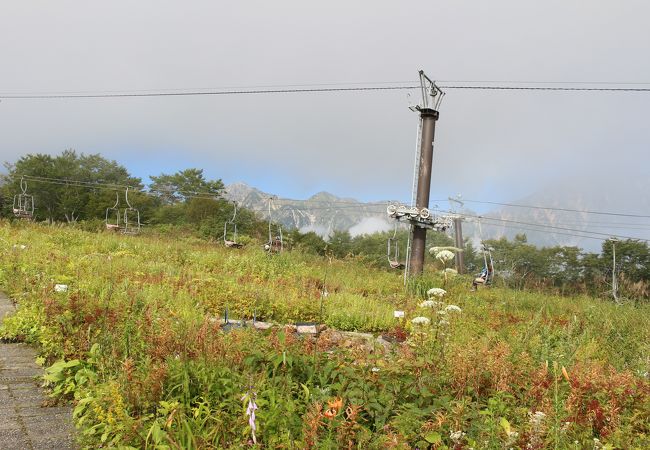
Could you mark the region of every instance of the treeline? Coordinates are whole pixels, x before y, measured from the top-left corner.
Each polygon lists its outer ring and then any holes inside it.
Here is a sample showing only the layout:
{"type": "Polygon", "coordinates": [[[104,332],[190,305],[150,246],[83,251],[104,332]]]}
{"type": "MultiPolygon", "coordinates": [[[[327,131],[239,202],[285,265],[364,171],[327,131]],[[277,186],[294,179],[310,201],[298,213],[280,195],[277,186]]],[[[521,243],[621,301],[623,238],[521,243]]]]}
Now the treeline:
{"type": "MultiPolygon", "coordinates": [[[[540,289],[565,295],[570,294],[587,294],[599,297],[613,297],[612,284],[614,273],[618,281],[620,298],[650,299],[650,249],[647,242],[629,239],[614,242],[610,240],[603,241],[601,254],[584,252],[578,247],[559,246],[539,248],[527,242],[526,235],[517,235],[511,242],[505,239],[485,241],[491,250],[497,279],[511,288],[520,289],[540,289]],[[616,259],[614,269],[613,246],[615,246],[616,259]]],[[[473,267],[483,266],[483,262],[474,258],[473,267]]]]}
{"type": "MultiPolygon", "coordinates": [[[[4,163],[8,173],[2,176],[2,185],[0,189],[1,215],[12,218],[13,197],[21,192],[21,179],[27,184],[27,193],[33,196],[35,205],[34,220],[39,221],[72,223],[83,222],[87,227],[100,226],[106,219],[108,208],[124,209],[130,204],[139,211],[142,224],[146,226],[169,225],[200,229],[203,235],[216,237],[223,232],[223,223],[233,216],[234,205],[223,198],[224,186],[221,180],[207,180],[202,169],[187,169],[171,174],[162,174],[150,177],[152,181],[146,186],[140,178],[131,175],[125,167],[98,154],[84,155],[69,149],[58,155],[34,154],[26,155],[13,164],[4,163]]],[[[238,229],[242,234],[261,237],[267,226],[249,210],[239,209],[238,214],[238,229]]],[[[113,220],[109,211],[109,220],[113,220]]]]}
{"type": "MultiPolygon", "coordinates": [[[[618,241],[614,244],[609,240],[603,242],[601,254],[586,252],[577,247],[561,246],[539,248],[527,242],[527,237],[523,234],[510,241],[505,238],[485,241],[486,247],[490,249],[490,253],[477,249],[467,240],[464,247],[464,261],[466,272],[471,275],[478,274],[492,257],[495,274],[495,283],[515,289],[538,290],[563,295],[586,294],[597,297],[612,298],[613,262],[613,245],[616,246],[616,265],[615,272],[618,282],[618,292],[621,298],[650,299],[650,249],[645,241],[629,240],[618,241]]],[[[392,232],[352,237],[347,231],[335,231],[326,246],[332,255],[339,258],[344,257],[362,258],[368,263],[378,267],[387,267],[387,240],[393,236],[392,232]]],[[[427,238],[427,246],[454,246],[453,240],[445,234],[431,232],[427,238]]],[[[404,262],[408,231],[398,231],[396,236],[400,253],[399,262],[404,262]]],[[[429,266],[442,266],[428,254],[429,266]]]]}
{"type": "MultiPolygon", "coordinates": [[[[87,155],[68,149],[59,155],[33,154],[23,156],[13,164],[5,163],[7,174],[3,175],[0,191],[1,213],[4,217],[12,217],[13,196],[21,192],[21,178],[27,183],[27,193],[33,196],[35,205],[34,220],[55,223],[81,223],[87,228],[101,228],[106,218],[107,210],[117,204],[118,209],[127,207],[126,186],[129,186],[128,196],[129,204],[138,209],[144,227],[163,229],[169,226],[196,233],[203,237],[216,240],[223,237],[224,223],[233,217],[234,205],[224,199],[224,185],[222,180],[206,180],[202,169],[186,169],[175,173],[150,176],[151,181],[147,186],[141,179],[130,174],[127,168],[98,154],[87,155]]],[[[381,267],[387,265],[387,240],[393,233],[381,233],[353,237],[346,231],[335,231],[327,241],[312,231],[303,233],[297,230],[284,230],[285,247],[295,247],[311,253],[339,258],[350,257],[363,258],[370,264],[381,267]]],[[[240,240],[244,242],[251,240],[265,242],[268,238],[268,222],[260,219],[252,211],[239,207],[236,222],[240,240]]],[[[403,261],[406,251],[407,232],[401,229],[396,236],[397,250],[402,253],[392,256],[403,261]]],[[[446,235],[432,234],[429,240],[436,245],[451,245],[451,240],[446,235]]],[[[113,219],[109,211],[109,222],[113,219]]]]}

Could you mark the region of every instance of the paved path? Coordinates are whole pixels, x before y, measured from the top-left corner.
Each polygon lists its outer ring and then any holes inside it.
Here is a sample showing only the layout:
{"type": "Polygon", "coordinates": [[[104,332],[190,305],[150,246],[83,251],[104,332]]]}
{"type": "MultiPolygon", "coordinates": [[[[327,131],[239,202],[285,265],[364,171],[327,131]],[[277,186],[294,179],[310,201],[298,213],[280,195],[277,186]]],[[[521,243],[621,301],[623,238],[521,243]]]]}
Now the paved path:
{"type": "MultiPolygon", "coordinates": [[[[46,397],[35,378],[44,372],[35,362],[36,352],[26,344],[18,343],[0,343],[0,450],[61,450],[74,448],[73,428],[70,407],[42,407],[46,397]]],[[[0,293],[0,321],[9,313],[14,310],[12,303],[4,294],[0,293]]]]}

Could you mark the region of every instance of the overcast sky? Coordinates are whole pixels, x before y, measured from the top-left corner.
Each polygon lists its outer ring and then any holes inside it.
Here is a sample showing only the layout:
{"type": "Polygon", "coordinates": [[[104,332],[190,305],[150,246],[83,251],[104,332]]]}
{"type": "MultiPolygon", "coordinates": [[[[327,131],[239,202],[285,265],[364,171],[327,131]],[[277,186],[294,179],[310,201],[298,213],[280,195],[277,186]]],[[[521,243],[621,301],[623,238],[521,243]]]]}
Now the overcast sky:
{"type": "MultiPolygon", "coordinates": [[[[0,92],[4,94],[47,92],[98,92],[253,86],[416,81],[419,68],[436,80],[591,81],[650,83],[650,3],[642,1],[436,1],[414,2],[358,1],[293,1],[189,2],[3,1],[0,10],[0,92]]],[[[57,153],[69,147],[85,153],[99,152],[126,165],[135,174],[143,177],[189,167],[204,168],[208,176],[229,182],[244,181],[263,190],[301,199],[321,190],[366,200],[410,198],[417,115],[409,111],[406,91],[202,97],[64,100],[3,100],[0,104],[0,159],[10,162],[29,152],[57,153]]],[[[449,90],[442,105],[436,135],[432,199],[462,192],[466,197],[501,201],[521,198],[574,175],[591,181],[614,172],[619,183],[648,171],[650,93],[488,92],[449,90]]],[[[590,183],[575,186],[576,191],[598,187],[590,183]]]]}

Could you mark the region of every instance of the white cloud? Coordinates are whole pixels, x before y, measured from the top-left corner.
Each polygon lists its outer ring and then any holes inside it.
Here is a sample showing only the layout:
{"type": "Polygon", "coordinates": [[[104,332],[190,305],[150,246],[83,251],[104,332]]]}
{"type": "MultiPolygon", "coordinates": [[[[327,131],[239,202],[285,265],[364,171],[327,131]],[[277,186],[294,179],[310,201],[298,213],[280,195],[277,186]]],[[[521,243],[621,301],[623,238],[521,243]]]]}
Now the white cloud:
{"type": "MultiPolygon", "coordinates": [[[[602,2],[585,12],[584,2],[495,0],[488,2],[421,1],[402,8],[386,1],[330,2],[315,6],[303,1],[269,2],[175,2],[155,0],[105,2],[102,6],[79,0],[57,2],[4,2],[0,22],[0,53],[3,65],[0,91],[7,94],[46,92],[96,92],[274,85],[416,80],[419,68],[438,80],[596,80],[647,83],[650,59],[638,57],[650,51],[647,24],[649,2],[628,2],[624,8],[616,2],[602,2]],[[433,30],[436,42],[422,38],[422,30],[433,30]]],[[[138,170],[140,176],[195,166],[206,168],[206,175],[232,181],[241,179],[268,192],[305,198],[319,189],[364,199],[409,199],[417,116],[408,110],[405,91],[95,100],[3,100],[0,104],[0,161],[13,161],[27,152],[57,152],[70,147],[86,153],[100,152],[138,170]]],[[[487,92],[448,90],[440,111],[436,134],[432,199],[459,192],[468,197],[510,200],[534,192],[555,176],[572,177],[577,169],[588,172],[618,164],[630,179],[648,166],[647,93],[487,92]]]]}
{"type": "Polygon", "coordinates": [[[321,237],[326,239],[327,238],[330,231],[331,231],[328,227],[324,226],[312,225],[308,225],[310,226],[304,226],[298,230],[302,233],[314,232],[321,237]]]}
{"type": "Polygon", "coordinates": [[[376,217],[369,217],[362,220],[358,223],[349,229],[350,235],[353,237],[360,235],[367,234],[371,234],[377,232],[382,232],[390,230],[393,226],[384,219],[376,217]]]}

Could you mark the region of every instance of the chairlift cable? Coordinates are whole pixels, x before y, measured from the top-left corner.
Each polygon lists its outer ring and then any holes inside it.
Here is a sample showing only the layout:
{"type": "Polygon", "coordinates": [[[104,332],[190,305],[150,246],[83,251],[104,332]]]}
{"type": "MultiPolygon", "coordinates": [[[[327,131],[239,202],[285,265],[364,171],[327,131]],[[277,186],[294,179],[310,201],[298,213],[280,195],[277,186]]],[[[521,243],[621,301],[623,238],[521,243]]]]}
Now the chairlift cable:
{"type": "MultiPolygon", "coordinates": [[[[55,181],[59,183],[50,183],[64,185],[81,184],[91,187],[102,187],[113,190],[129,188],[138,192],[144,193],[157,192],[176,192],[189,198],[214,198],[215,194],[208,192],[198,192],[176,191],[160,189],[151,189],[147,190],[128,185],[113,183],[106,183],[58,178],[24,175],[10,175],[7,177],[15,179],[19,177],[34,181],[55,181]]],[[[607,211],[602,211],[584,210],[536,205],[531,205],[510,203],[478,200],[473,200],[463,199],[467,202],[513,207],[571,212],[600,215],[628,217],[637,218],[650,218],[650,215],[639,214],[635,213],[623,213],[607,211]]],[[[351,205],[355,207],[365,208],[372,207],[382,207],[386,205],[387,201],[365,202],[356,202],[348,200],[341,200],[327,201],[319,200],[277,199],[277,203],[286,203],[282,206],[292,206],[296,203],[333,204],[337,204],[351,205]]],[[[433,202],[438,202],[449,201],[445,199],[431,200],[433,202]]]]}
{"type": "MultiPolygon", "coordinates": [[[[612,236],[624,239],[631,239],[650,242],[650,240],[638,237],[621,235],[564,227],[535,223],[515,221],[503,219],[494,218],[483,216],[485,220],[497,221],[507,223],[513,223],[538,227],[550,228],[565,231],[590,234],[596,234],[602,236],[612,237],[612,236]]],[[[71,186],[71,180],[42,177],[33,177],[24,175],[25,181],[30,180],[44,183],[67,186],[71,186]]],[[[325,207],[295,207],[305,211],[328,210],[332,210],[363,207],[366,209],[382,206],[381,204],[364,206],[363,204],[359,205],[354,204],[349,206],[325,207]]],[[[109,190],[116,190],[121,185],[102,183],[80,182],[85,185],[72,186],[83,188],[97,188],[109,190]]],[[[574,212],[586,212],[617,216],[640,217],[650,217],[636,214],[629,214],[588,211],[581,211],[577,210],[574,212]]],[[[144,190],[137,190],[138,194],[153,195],[149,192],[144,190]]],[[[541,208],[546,209],[546,207],[523,205],[516,205],[522,207],[541,208]]],[[[197,196],[187,195],[186,198],[207,198],[202,196],[197,196]]],[[[475,215],[464,214],[460,214],[467,217],[479,217],[475,215]]],[[[260,212],[256,209],[250,209],[254,212],[260,212]]],[[[370,211],[362,211],[365,213],[370,213],[370,211]]],[[[498,203],[496,202],[483,202],[486,203],[498,203]]],[[[446,213],[451,211],[442,211],[446,213]]],[[[17,179],[17,176],[12,177],[17,179]]]]}
{"type": "Polygon", "coordinates": [[[517,204],[500,202],[488,201],[473,200],[463,199],[467,202],[487,204],[523,208],[547,210],[582,213],[587,214],[602,215],[615,216],[645,218],[650,218],[650,215],[627,213],[619,213],[600,211],[584,210],[580,210],[568,208],[552,207],[541,206],[533,205],[517,204]]]}
{"type": "Polygon", "coordinates": [[[537,232],[545,234],[560,235],[574,237],[597,240],[600,241],[607,241],[607,238],[585,235],[555,231],[546,230],[538,229],[516,225],[504,224],[500,225],[506,228],[537,232]]]}
{"type": "MultiPolygon", "coordinates": [[[[128,187],[132,190],[143,193],[159,192],[164,193],[172,193],[176,192],[188,198],[204,198],[211,199],[215,197],[215,192],[195,191],[192,192],[158,188],[152,189],[141,189],[136,186],[113,183],[106,183],[58,178],[23,175],[25,178],[41,182],[49,181],[58,182],[50,184],[57,184],[76,187],[91,187],[104,188],[114,190],[121,190],[128,187]]],[[[293,206],[294,203],[337,204],[353,205],[355,207],[384,207],[388,201],[363,202],[347,200],[331,200],[333,201],[324,200],[276,199],[275,202],[280,203],[285,202],[287,206],[293,206]]],[[[14,175],[9,177],[15,178],[18,176],[14,175]]]]}
{"type": "Polygon", "coordinates": [[[543,227],[543,228],[560,230],[573,232],[584,233],[609,237],[616,237],[622,239],[628,239],[639,240],[649,242],[650,240],[637,237],[598,232],[594,231],[587,231],[578,229],[562,227],[551,225],[541,225],[537,223],[526,222],[506,219],[495,218],[484,216],[479,216],[466,214],[462,214],[466,217],[471,217],[476,218],[480,217],[486,220],[508,223],[520,224],[523,225],[543,227]]]}

